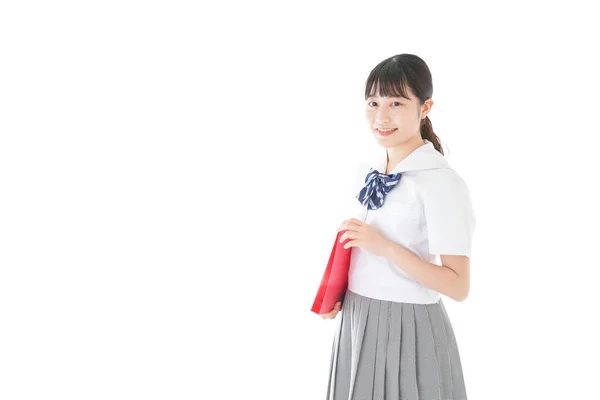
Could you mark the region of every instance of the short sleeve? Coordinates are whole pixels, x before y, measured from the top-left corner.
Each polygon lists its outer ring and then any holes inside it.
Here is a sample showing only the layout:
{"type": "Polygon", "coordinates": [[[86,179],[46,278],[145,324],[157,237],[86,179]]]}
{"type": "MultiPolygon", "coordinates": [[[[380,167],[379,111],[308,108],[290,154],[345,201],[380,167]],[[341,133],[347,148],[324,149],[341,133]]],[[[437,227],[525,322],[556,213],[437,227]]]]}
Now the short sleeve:
{"type": "Polygon", "coordinates": [[[462,178],[453,169],[441,169],[436,171],[423,187],[421,195],[423,203],[430,254],[435,255],[464,255],[470,258],[472,243],[476,220],[468,188],[462,178]]]}

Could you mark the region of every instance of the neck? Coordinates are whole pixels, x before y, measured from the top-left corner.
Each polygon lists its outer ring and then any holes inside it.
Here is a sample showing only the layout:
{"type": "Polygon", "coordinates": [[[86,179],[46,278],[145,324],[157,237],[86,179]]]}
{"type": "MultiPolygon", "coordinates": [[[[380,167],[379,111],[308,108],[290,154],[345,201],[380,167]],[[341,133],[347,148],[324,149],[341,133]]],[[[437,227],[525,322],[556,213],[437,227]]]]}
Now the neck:
{"type": "Polygon", "coordinates": [[[395,147],[391,148],[387,148],[387,161],[386,174],[388,174],[403,160],[411,153],[415,150],[426,143],[424,141],[420,135],[416,135],[408,141],[407,141],[395,147]]]}

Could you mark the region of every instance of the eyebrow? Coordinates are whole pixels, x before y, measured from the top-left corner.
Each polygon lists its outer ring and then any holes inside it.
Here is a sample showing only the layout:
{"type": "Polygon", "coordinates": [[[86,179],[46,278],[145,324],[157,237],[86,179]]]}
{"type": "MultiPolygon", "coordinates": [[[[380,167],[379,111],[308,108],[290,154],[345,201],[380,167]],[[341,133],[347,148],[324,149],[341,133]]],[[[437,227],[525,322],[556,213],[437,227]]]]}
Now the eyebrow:
{"type": "MultiPolygon", "coordinates": [[[[405,97],[399,96],[382,96],[384,97],[393,98],[398,98],[400,99],[411,100],[406,98],[405,97]]],[[[379,96],[372,95],[367,98],[375,98],[379,96]]]]}

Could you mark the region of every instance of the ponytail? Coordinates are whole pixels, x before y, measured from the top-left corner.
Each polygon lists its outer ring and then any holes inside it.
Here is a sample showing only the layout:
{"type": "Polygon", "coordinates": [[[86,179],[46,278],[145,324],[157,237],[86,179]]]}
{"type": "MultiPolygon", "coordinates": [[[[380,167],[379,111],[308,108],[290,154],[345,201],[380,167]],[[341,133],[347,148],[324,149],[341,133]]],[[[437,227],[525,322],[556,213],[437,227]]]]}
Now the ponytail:
{"type": "Polygon", "coordinates": [[[427,115],[424,120],[422,118],[420,129],[421,137],[433,143],[435,149],[443,155],[444,153],[439,139],[435,133],[434,133],[431,121],[427,115]]]}

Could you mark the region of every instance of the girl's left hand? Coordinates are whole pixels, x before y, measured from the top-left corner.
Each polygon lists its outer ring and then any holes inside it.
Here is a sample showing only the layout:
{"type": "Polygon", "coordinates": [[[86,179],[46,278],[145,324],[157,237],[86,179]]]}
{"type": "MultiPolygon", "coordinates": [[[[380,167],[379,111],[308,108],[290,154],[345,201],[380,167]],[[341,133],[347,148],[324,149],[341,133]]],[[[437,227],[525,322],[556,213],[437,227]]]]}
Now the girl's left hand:
{"type": "Polygon", "coordinates": [[[391,242],[388,240],[379,232],[369,224],[353,218],[344,221],[336,231],[341,231],[346,230],[346,232],[340,236],[340,244],[349,239],[352,239],[344,245],[344,249],[351,247],[359,247],[377,256],[381,256],[385,254],[391,242]]]}

